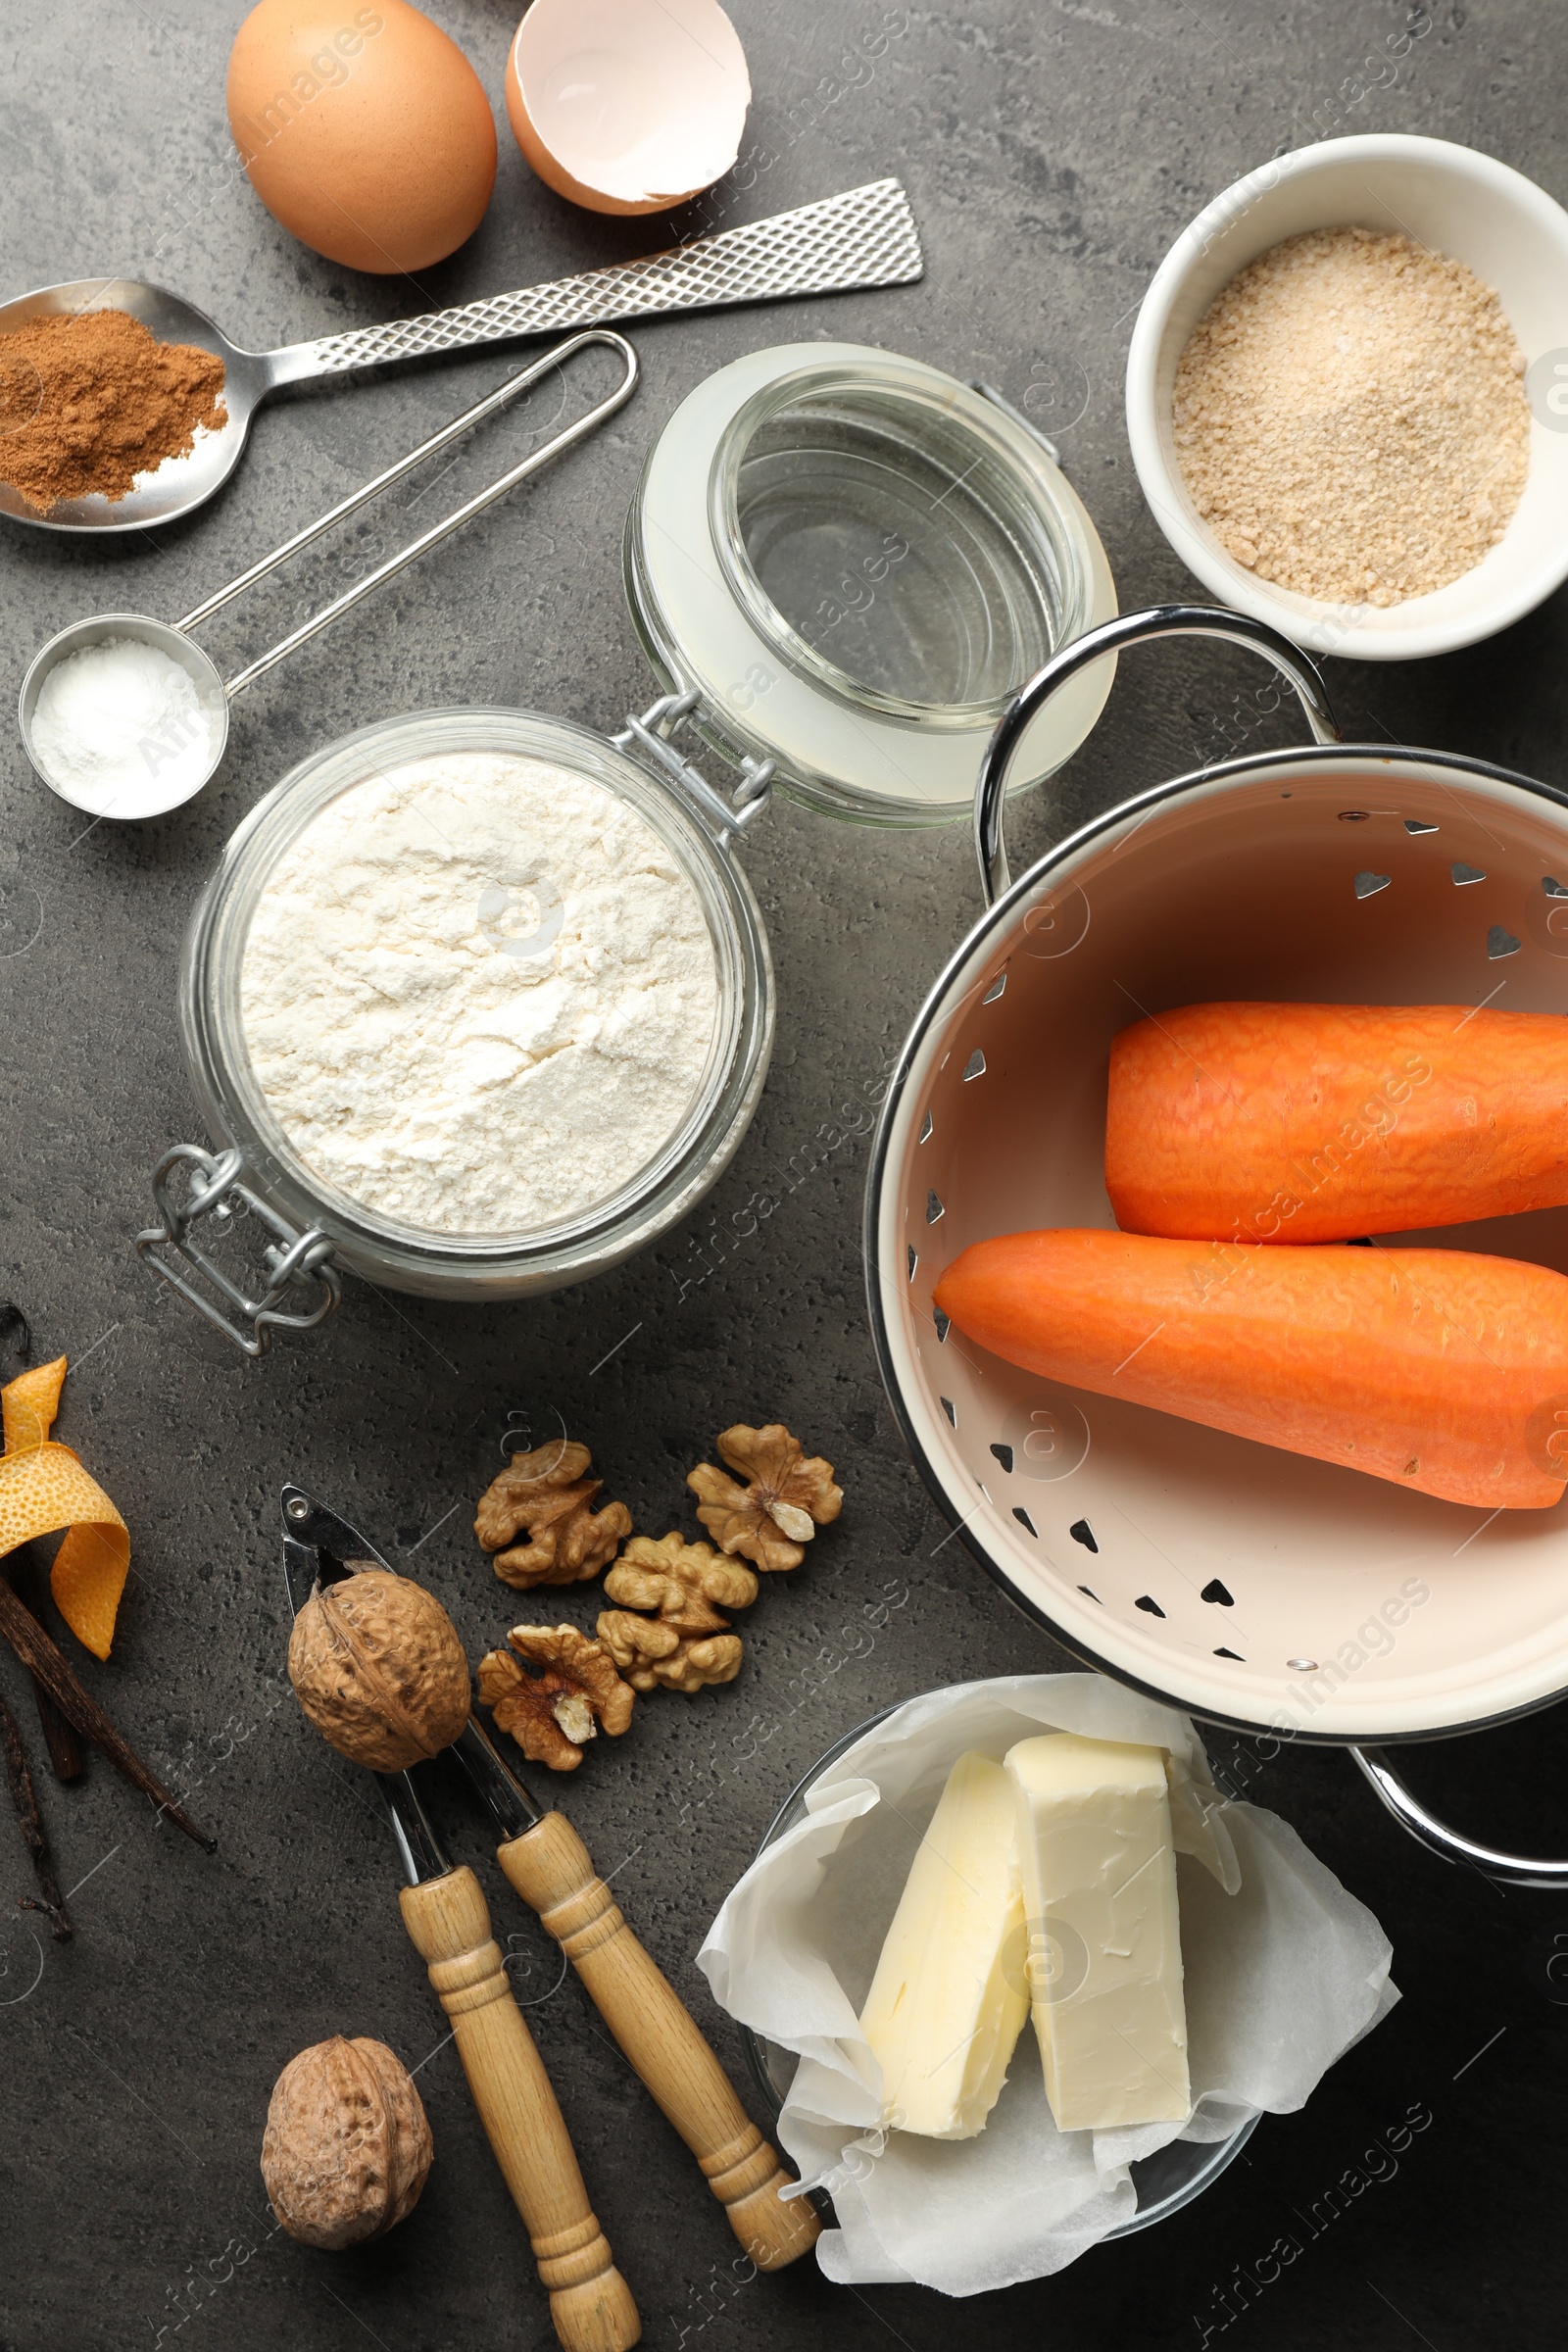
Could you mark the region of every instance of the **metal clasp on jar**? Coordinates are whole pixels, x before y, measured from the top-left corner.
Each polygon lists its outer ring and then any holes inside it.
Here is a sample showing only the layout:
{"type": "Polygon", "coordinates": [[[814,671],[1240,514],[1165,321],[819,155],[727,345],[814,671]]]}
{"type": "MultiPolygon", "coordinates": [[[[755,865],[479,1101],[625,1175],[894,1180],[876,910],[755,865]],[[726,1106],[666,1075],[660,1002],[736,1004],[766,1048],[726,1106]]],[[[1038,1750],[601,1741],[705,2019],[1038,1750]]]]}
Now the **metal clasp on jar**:
{"type": "Polygon", "coordinates": [[[239,1178],[245,1165],[243,1152],[234,1147],[220,1154],[183,1143],[167,1152],[154,1171],[151,1188],[163,1222],[135,1236],[137,1253],[213,1326],[254,1360],[269,1351],[272,1328],[306,1331],[321,1323],[341,1302],[341,1279],[331,1259],[332,1242],[318,1227],[299,1232],[239,1178]],[[221,1224],[233,1218],[237,1206],[272,1236],[261,1252],[268,1283],[259,1298],[251,1298],[190,1236],[191,1227],[209,1215],[221,1224]],[[197,1272],[250,1326],[245,1331],[176,1264],[155,1252],[165,1248],[197,1272]],[[176,1198],[171,1179],[181,1165],[195,1173],[184,1199],[176,1198]],[[283,1300],[292,1298],[298,1302],[294,1311],[285,1310],[283,1300]]]}
{"type": "Polygon", "coordinates": [[[612,739],[616,747],[629,752],[640,749],[679,785],[703,814],[721,848],[727,848],[732,836],[746,830],[761,813],[769,798],[777,762],[746,756],[741,761],[741,776],[731,801],[726,801],[669,740],[689,718],[701,725],[708,716],[695,688],[660,699],[639,717],[628,713],[625,728],[612,739]]]}

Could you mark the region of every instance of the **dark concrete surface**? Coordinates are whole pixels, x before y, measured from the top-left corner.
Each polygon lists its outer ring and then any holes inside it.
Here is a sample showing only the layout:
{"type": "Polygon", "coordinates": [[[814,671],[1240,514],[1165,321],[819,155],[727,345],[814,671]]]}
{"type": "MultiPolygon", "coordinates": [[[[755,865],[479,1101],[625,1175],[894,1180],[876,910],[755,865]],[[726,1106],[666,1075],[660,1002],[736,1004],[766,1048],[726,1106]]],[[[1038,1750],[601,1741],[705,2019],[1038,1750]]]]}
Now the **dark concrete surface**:
{"type": "MultiPolygon", "coordinates": [[[[874,1079],[979,900],[965,834],[856,831],[777,805],[746,851],[779,971],[779,1045],[765,1101],[735,1166],[686,1233],[610,1278],[539,1303],[473,1310],[351,1289],[336,1323],[253,1368],[154,1291],[130,1252],[156,1156],[196,1129],[172,1022],[176,954],[189,906],[230,828],[296,758],[385,711],[457,700],[521,704],[613,724],[650,692],[618,584],[619,530],[642,452],[682,395],[731,356],[801,336],[871,340],[998,384],[1059,439],[1130,605],[1191,590],[1139,497],[1121,420],[1121,373],[1134,306],[1168,243],[1208,196],[1281,148],[1365,127],[1428,131],[1485,147],[1568,197],[1563,21],[1525,0],[1425,11],[1370,0],[1265,9],[1242,0],[976,0],[964,8],[733,0],[756,86],[756,185],[715,200],[721,219],[750,219],[897,170],[909,184],[930,266],[912,289],[636,328],[646,385],[611,430],[243,700],[220,779],[192,808],[146,827],[89,826],[40,789],[15,741],[0,751],[5,1174],[0,1286],[26,1304],[41,1352],[74,1359],[63,1425],[134,1529],[135,1563],[111,1665],[82,1673],[220,1840],[211,1859],[164,1827],[98,1758],[74,1788],[47,1778],[24,1678],[7,1653],[0,1674],[31,1743],[76,1940],[38,1945],[20,1838],[0,1812],[0,2342],[12,2352],[166,2345],[433,2352],[552,2340],[526,2250],[400,1919],[387,1834],[291,1703],[273,1513],[285,1474],[332,1497],[443,1593],[472,1647],[496,1639],[512,1613],[466,1527],[510,1431],[567,1423],[648,1529],[681,1517],[683,1473],[730,1420],[780,1415],[840,1466],[845,1517],[755,1611],[743,1678],[724,1692],[656,1701],[568,1785],[569,1808],[635,1923],[737,2070],[740,2046],[691,1963],[705,1928],[793,1780],[851,1724],[937,1682],[1065,1663],[951,1542],[894,1434],[866,1335],[858,1233],[864,1138],[826,1148],[842,1103],[874,1079]],[[257,2163],[270,2085],[298,2047],[335,2032],[380,2035],[418,2070],[439,2152],[418,2213],[382,2245],[327,2259],[271,2230],[257,2163]],[[783,1194],[779,1214],[721,1260],[691,1249],[763,1186],[783,1194]],[[1366,66],[1415,32],[1392,78],[1366,66]]],[[[1404,1841],[1338,1754],[1295,1752],[1251,1780],[1389,1928],[1404,2003],[1294,2118],[1264,2120],[1242,2163],[1181,2218],[1046,2281],[959,2307],[916,2289],[834,2290],[809,2267],[742,2286],[721,2214],[490,1860],[472,1812],[438,1794],[455,1854],[477,1863],[651,2345],[934,2352],[951,2341],[1102,2352],[1226,2343],[1438,2352],[1560,2340],[1567,2018],[1544,1972],[1568,1900],[1501,1894],[1404,1841]],[[1228,2326],[1217,2298],[1289,2231],[1304,2251],[1228,2326]],[[1373,2153],[1411,2109],[1431,2119],[1396,2160],[1373,2153]],[[1338,2180],[1343,2210],[1313,2235],[1305,2219],[1338,2180]]],[[[358,278],[294,245],[232,169],[220,89],[241,0],[13,0],[1,26],[0,207],[5,290],[120,270],[164,279],[256,345],[404,315],[655,247],[664,228],[575,214],[533,182],[504,126],[496,202],[470,246],[416,284],[358,278]]],[[[502,376],[495,352],[279,403],[227,494],[188,527],[105,547],[6,532],[0,556],[5,693],[41,638],[78,614],[124,606],[173,615],[502,376]]],[[[1435,664],[1332,667],[1341,713],[1354,730],[1468,750],[1566,784],[1562,596],[1500,640],[1435,664]]],[[[1024,850],[1143,781],[1284,727],[1247,721],[1251,672],[1216,649],[1141,656],[1085,753],[1015,823],[1024,850]]],[[[1413,1756],[1417,1787],[1479,1835],[1568,1853],[1562,1712],[1413,1756]]],[[[216,624],[207,641],[231,664],[526,443],[517,417],[489,430],[423,507],[416,485],[216,624]]],[[[513,11],[500,0],[439,0],[497,106],[513,11]]]]}

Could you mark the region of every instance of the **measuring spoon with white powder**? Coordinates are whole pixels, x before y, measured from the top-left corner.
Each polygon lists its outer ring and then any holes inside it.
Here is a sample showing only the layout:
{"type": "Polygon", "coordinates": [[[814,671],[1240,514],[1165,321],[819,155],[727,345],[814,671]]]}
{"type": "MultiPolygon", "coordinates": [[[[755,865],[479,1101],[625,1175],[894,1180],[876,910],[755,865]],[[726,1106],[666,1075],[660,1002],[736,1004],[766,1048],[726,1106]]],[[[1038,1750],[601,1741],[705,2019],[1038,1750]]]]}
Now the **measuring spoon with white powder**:
{"type": "Polygon", "coordinates": [[[165,813],[192,798],[215,774],[226,747],[229,704],[254,681],[555,458],[587,437],[628,401],[639,379],[639,362],[626,338],[609,329],[590,329],[558,345],[172,624],[134,613],[101,615],[73,624],[46,643],[28,666],[20,696],[19,721],[24,747],[35,770],[56,795],[96,817],[142,819],[165,813]],[[440,522],[427,530],[226,681],[189,633],[305,547],[586,347],[610,346],[623,361],[623,374],[608,397],[440,522]]]}

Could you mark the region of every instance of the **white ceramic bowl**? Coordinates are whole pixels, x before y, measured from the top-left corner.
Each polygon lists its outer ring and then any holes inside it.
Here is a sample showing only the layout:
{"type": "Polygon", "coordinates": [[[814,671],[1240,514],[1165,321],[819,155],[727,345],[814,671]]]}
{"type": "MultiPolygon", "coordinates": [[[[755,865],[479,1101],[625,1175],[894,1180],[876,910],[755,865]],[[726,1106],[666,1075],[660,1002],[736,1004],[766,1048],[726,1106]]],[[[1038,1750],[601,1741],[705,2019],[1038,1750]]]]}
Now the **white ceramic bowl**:
{"type": "Polygon", "coordinates": [[[1144,493],[1173,549],[1218,600],[1271,623],[1317,653],[1383,662],[1437,655],[1489,637],[1535,608],[1568,577],[1568,213],[1529,179],[1493,158],[1448,142],[1419,136],[1375,134],[1323,141],[1265,164],[1217,197],[1184,231],[1155,273],[1141,309],[1129,352],[1126,397],[1131,451],[1144,493]],[[1388,608],[1331,605],[1262,581],[1233,559],[1200,516],[1181,474],[1170,422],[1176,364],[1194,328],[1222,288],[1256,256],[1295,233],[1347,224],[1403,230],[1419,242],[1464,264],[1497,293],[1530,367],[1526,381],[1533,412],[1529,473],[1523,496],[1503,538],[1475,568],[1437,592],[1388,608]]]}

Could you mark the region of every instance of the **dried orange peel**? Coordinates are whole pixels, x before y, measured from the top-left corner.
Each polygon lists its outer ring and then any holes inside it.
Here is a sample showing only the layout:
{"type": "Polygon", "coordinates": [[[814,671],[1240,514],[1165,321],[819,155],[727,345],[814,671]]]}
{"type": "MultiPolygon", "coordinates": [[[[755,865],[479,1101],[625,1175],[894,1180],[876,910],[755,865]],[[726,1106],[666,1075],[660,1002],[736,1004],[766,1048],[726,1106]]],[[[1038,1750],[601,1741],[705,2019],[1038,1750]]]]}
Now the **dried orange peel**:
{"type": "Polygon", "coordinates": [[[63,1355],[50,1364],[30,1369],[0,1389],[5,1449],[0,1458],[0,1557],[31,1539],[66,1529],[51,1569],[52,1596],[73,1633],[101,1660],[109,1657],[118,1607],[128,1568],[130,1537],[119,1512],[71,1448],[50,1439],[68,1367],[63,1355]]]}

